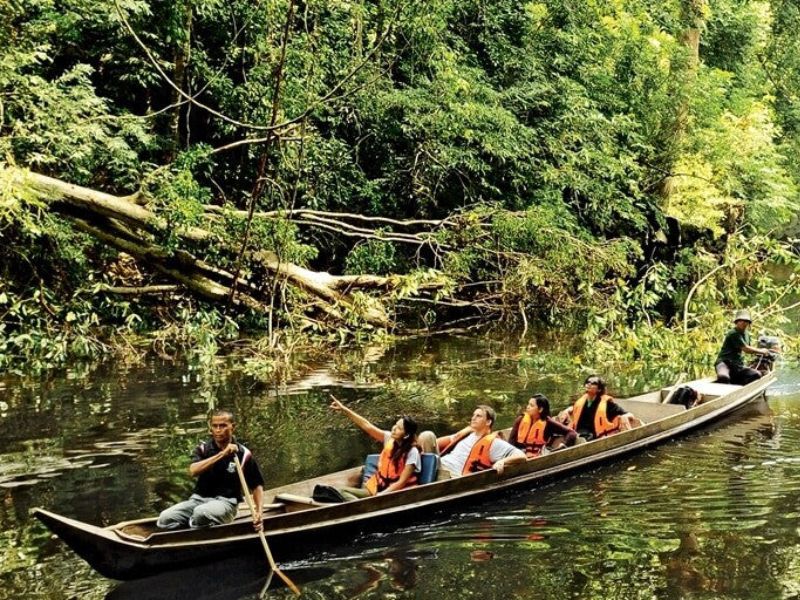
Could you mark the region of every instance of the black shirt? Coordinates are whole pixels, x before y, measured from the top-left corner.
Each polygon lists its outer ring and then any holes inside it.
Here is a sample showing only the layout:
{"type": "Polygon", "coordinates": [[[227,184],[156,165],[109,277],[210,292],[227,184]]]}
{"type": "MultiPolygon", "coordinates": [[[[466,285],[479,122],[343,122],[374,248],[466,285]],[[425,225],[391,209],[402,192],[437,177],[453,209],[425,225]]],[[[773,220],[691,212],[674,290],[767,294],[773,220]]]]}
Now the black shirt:
{"type": "MultiPolygon", "coordinates": [[[[235,498],[240,502],[243,497],[241,487],[233,457],[231,456],[220,460],[198,476],[193,493],[208,498],[220,496],[228,498],[235,498]]],[[[236,441],[239,450],[237,454],[242,465],[246,481],[250,490],[264,484],[263,476],[258,465],[249,449],[236,441]]],[[[212,438],[196,446],[192,456],[192,464],[209,458],[221,452],[212,438]]]]}
{"type": "Polygon", "coordinates": [[[750,338],[747,331],[742,332],[735,328],[727,332],[715,363],[724,362],[730,366],[743,366],[744,362],[742,352],[743,347],[750,344],[750,338]]]}
{"type": "MultiPolygon", "coordinates": [[[[580,419],[576,427],[577,432],[582,436],[586,438],[585,433],[590,433],[593,438],[595,434],[594,422],[595,417],[600,401],[599,395],[591,403],[587,398],[580,415],[580,419]]],[[[606,407],[607,419],[610,421],[619,416],[625,414],[625,411],[617,404],[613,400],[609,400],[606,407]]]]}

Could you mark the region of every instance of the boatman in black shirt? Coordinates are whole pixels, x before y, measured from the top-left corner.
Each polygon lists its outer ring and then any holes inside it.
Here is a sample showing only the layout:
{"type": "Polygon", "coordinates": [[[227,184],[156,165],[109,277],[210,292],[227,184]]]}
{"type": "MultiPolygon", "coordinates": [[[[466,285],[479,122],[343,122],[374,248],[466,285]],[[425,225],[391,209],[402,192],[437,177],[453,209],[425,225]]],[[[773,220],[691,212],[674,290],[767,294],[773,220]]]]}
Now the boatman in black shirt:
{"type": "Polygon", "coordinates": [[[766,356],[770,351],[765,348],[755,348],[750,345],[750,336],[747,330],[752,321],[749,311],[741,310],[734,316],[734,326],[726,335],[716,360],[715,366],[718,383],[730,383],[738,385],[746,385],[760,378],[761,374],[757,370],[744,366],[743,352],[766,356]]]}
{"type": "Polygon", "coordinates": [[[176,529],[188,526],[194,528],[231,522],[236,516],[238,505],[243,495],[233,456],[238,455],[248,487],[252,493],[257,513],[252,515],[255,529],[260,530],[262,526],[263,476],[250,450],[235,441],[233,434],[235,426],[232,412],[225,410],[215,410],[209,420],[210,439],[197,445],[193,453],[189,474],[197,479],[193,493],[189,499],[164,510],[158,518],[157,527],[164,529],[176,529]]]}

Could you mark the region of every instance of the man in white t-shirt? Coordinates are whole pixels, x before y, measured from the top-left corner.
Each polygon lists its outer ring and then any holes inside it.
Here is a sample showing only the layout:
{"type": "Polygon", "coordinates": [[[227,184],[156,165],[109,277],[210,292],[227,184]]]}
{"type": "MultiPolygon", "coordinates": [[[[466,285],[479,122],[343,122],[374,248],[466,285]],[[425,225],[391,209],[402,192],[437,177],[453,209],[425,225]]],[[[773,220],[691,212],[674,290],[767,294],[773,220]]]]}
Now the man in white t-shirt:
{"type": "Polygon", "coordinates": [[[505,466],[526,460],[525,453],[499,437],[496,433],[491,433],[496,417],[495,411],[487,405],[480,405],[474,409],[469,426],[452,435],[436,438],[435,448],[431,448],[433,435],[431,432],[424,432],[419,438],[425,452],[439,450],[441,458],[441,467],[455,477],[493,468],[501,474],[505,466]]]}

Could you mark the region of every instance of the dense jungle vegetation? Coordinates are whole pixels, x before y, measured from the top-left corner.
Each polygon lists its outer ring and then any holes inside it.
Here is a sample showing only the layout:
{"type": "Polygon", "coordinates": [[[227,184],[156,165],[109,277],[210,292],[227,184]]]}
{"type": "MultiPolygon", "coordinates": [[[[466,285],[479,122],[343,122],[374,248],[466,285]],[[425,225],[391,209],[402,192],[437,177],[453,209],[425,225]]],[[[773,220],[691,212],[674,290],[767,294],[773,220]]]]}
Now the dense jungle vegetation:
{"type": "Polygon", "coordinates": [[[733,309],[747,304],[763,329],[779,332],[796,297],[800,193],[800,6],[794,0],[550,0],[523,2],[515,0],[7,0],[0,4],[0,361],[5,369],[36,369],[110,356],[189,354],[203,361],[232,350],[269,359],[317,344],[341,343],[390,334],[499,323],[519,328],[564,327],[584,332],[581,361],[676,358],[709,363],[733,309]]]}

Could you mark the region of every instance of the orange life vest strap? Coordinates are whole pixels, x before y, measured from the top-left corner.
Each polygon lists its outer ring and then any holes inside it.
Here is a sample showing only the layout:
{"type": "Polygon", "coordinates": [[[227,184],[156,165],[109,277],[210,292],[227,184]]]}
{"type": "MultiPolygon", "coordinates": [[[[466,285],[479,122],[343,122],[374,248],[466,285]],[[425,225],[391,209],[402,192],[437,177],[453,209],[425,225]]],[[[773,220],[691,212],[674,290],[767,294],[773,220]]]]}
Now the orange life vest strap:
{"type": "MultiPolygon", "coordinates": [[[[365,484],[365,488],[373,495],[386,489],[393,483],[399,480],[406,465],[406,456],[400,457],[396,465],[391,459],[392,451],[394,444],[394,439],[390,438],[386,443],[380,455],[378,465],[376,471],[365,484]]],[[[406,486],[415,485],[417,482],[416,472],[406,482],[406,486]]]]}
{"type": "Polygon", "coordinates": [[[526,413],[523,417],[520,423],[517,434],[517,443],[523,446],[527,454],[537,455],[541,452],[541,448],[545,446],[546,442],[545,437],[545,430],[547,423],[545,419],[537,419],[535,423],[532,423],[532,419],[530,415],[526,413]]]}
{"type": "MultiPolygon", "coordinates": [[[[608,395],[601,396],[594,420],[594,433],[597,438],[607,435],[619,429],[620,420],[617,416],[613,420],[609,421],[607,417],[607,402],[613,399],[608,395]]],[[[578,425],[581,413],[589,397],[585,394],[577,400],[573,406],[571,429],[576,430],[578,425]]]]}
{"type": "Polygon", "coordinates": [[[473,446],[462,471],[462,475],[487,470],[492,468],[492,463],[490,459],[490,448],[492,444],[497,437],[497,433],[490,433],[479,439],[473,446]]]}

